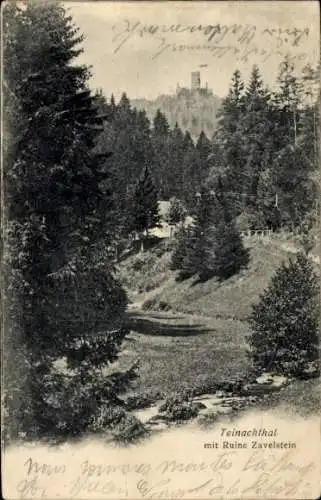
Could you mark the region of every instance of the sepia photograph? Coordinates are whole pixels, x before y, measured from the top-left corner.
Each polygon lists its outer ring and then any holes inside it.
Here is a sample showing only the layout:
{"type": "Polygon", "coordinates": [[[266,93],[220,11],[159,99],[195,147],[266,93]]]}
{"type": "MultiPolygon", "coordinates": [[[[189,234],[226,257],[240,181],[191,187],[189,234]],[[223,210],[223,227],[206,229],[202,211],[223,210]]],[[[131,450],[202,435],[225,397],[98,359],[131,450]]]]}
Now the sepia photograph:
{"type": "Polygon", "coordinates": [[[1,8],[1,449],[3,497],[7,499],[110,499],[114,500],[219,499],[319,499],[321,494],[320,263],[320,107],[320,7],[317,1],[111,1],[6,0],[1,8]]]}

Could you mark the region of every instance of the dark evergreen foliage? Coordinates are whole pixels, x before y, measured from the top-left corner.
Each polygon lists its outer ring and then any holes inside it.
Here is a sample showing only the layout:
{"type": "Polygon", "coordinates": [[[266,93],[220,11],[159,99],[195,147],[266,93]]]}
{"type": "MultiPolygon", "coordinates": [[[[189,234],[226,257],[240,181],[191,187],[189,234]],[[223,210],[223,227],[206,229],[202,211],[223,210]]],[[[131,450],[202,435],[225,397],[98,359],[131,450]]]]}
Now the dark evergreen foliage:
{"type": "Polygon", "coordinates": [[[254,305],[249,320],[252,331],[249,341],[251,347],[249,354],[256,371],[276,372],[294,376],[302,376],[307,367],[307,363],[318,360],[318,325],[320,312],[318,279],[309,260],[303,253],[299,253],[296,258],[281,266],[272,278],[270,284],[261,297],[259,303],[254,305]]]}
{"type": "Polygon", "coordinates": [[[184,279],[197,274],[199,279],[203,281],[216,276],[220,281],[228,278],[237,272],[248,263],[248,253],[244,248],[243,243],[227,203],[223,196],[218,196],[213,192],[203,188],[200,195],[194,223],[191,227],[179,231],[177,237],[177,244],[172,259],[172,269],[180,269],[179,278],[184,279]]]}
{"type": "Polygon", "coordinates": [[[125,335],[124,318],[126,295],[114,276],[112,263],[108,258],[111,235],[107,215],[112,201],[100,184],[107,178],[103,165],[110,154],[108,150],[96,154],[94,147],[97,135],[101,132],[104,116],[99,114],[96,102],[99,96],[93,97],[87,87],[89,73],[86,67],[73,64],[73,60],[81,51],[78,47],[82,39],[63,7],[55,3],[30,2],[22,9],[13,2],[4,7],[4,112],[8,131],[5,153],[4,179],[6,196],[6,253],[4,266],[7,294],[4,298],[6,315],[4,340],[8,428],[14,435],[21,431],[29,433],[65,432],[69,429],[64,412],[69,413],[62,402],[67,401],[73,390],[75,395],[82,393],[87,403],[91,401],[93,407],[75,409],[75,420],[79,419],[77,430],[84,431],[90,427],[92,418],[101,411],[101,407],[109,404],[112,392],[100,393],[99,387],[110,384],[100,369],[115,360],[125,335]],[[55,362],[63,357],[76,375],[70,379],[65,375],[58,376],[55,362]],[[55,403],[55,386],[59,392],[59,405],[55,403]]]}
{"type": "Polygon", "coordinates": [[[132,229],[138,232],[141,236],[145,233],[147,236],[149,230],[159,225],[160,219],[158,205],[158,198],[157,191],[155,187],[148,167],[146,166],[140,179],[137,184],[134,195],[131,213],[132,215],[132,229]]]}
{"type": "Polygon", "coordinates": [[[183,222],[187,214],[186,209],[184,205],[181,200],[180,200],[175,197],[173,197],[170,201],[170,207],[168,215],[168,224],[174,226],[179,224],[183,222]]]}

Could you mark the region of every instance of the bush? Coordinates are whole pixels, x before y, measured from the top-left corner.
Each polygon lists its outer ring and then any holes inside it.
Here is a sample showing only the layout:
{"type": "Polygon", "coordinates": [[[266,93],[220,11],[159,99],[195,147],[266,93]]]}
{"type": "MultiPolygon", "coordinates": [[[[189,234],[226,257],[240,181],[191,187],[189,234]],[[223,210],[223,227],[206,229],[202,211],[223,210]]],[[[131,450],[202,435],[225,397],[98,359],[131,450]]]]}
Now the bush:
{"type": "Polygon", "coordinates": [[[159,304],[159,310],[162,311],[167,311],[171,310],[171,307],[169,303],[168,305],[168,303],[164,301],[160,301],[159,304]]]}
{"type": "MultiPolygon", "coordinates": [[[[25,396],[26,403],[22,402],[19,411],[24,413],[24,419],[12,419],[12,414],[7,411],[5,424],[7,428],[7,436],[12,439],[21,435],[26,435],[26,439],[47,438],[47,437],[63,439],[73,436],[79,436],[87,433],[107,431],[111,429],[126,415],[125,410],[120,407],[123,403],[116,395],[125,391],[132,379],[136,377],[136,365],[125,372],[116,373],[106,376],[98,369],[77,371],[71,370],[58,371],[54,366],[45,373],[40,374],[34,367],[25,396]]],[[[6,404],[10,408],[11,404],[6,404]]]]}
{"type": "Polygon", "coordinates": [[[173,270],[181,270],[183,266],[183,261],[186,254],[187,242],[192,233],[192,228],[190,227],[186,228],[182,227],[176,234],[175,241],[170,268],[173,270]]]}
{"type": "MultiPolygon", "coordinates": [[[[241,231],[246,231],[259,228],[258,227],[257,220],[257,215],[247,212],[242,212],[236,219],[236,225],[238,230],[241,231]]],[[[263,224],[262,228],[265,228],[265,225],[263,224]]]]}
{"type": "Polygon", "coordinates": [[[147,435],[147,431],[141,421],[132,415],[125,414],[114,427],[112,431],[112,435],[115,441],[126,444],[134,442],[142,438],[147,435]]]}
{"type": "Polygon", "coordinates": [[[188,393],[182,392],[184,393],[176,393],[166,398],[165,402],[160,406],[159,411],[165,414],[166,420],[171,421],[179,422],[188,420],[197,416],[198,412],[198,406],[192,402],[188,393]]]}
{"type": "Polygon", "coordinates": [[[174,197],[170,199],[170,207],[167,219],[168,224],[170,225],[174,225],[174,226],[184,221],[185,217],[186,217],[187,213],[186,209],[182,201],[174,197]]]}
{"type": "Polygon", "coordinates": [[[146,263],[146,259],[138,257],[137,258],[134,262],[133,261],[132,268],[134,271],[140,271],[142,268],[146,263]]]}
{"type": "Polygon", "coordinates": [[[142,423],[135,416],[128,414],[121,406],[107,406],[104,408],[100,408],[100,411],[90,427],[90,431],[97,432],[106,431],[112,436],[115,441],[122,443],[128,443],[133,442],[145,435],[147,431],[142,423]]]}
{"type": "Polygon", "coordinates": [[[147,299],[142,305],[142,309],[145,310],[156,310],[158,302],[158,300],[157,298],[153,298],[151,299],[147,299]]]}
{"type": "Polygon", "coordinates": [[[248,319],[253,332],[249,338],[250,348],[249,355],[252,360],[255,371],[276,372],[299,377],[303,375],[307,364],[318,359],[318,330],[319,308],[318,294],[319,290],[318,279],[309,260],[303,253],[299,253],[294,261],[290,260],[288,264],[283,264],[272,278],[270,284],[261,297],[260,302],[252,307],[252,312],[248,319]]]}
{"type": "Polygon", "coordinates": [[[155,401],[155,397],[151,394],[138,394],[134,396],[130,396],[126,399],[125,404],[127,410],[135,410],[147,408],[152,405],[155,401]]]}

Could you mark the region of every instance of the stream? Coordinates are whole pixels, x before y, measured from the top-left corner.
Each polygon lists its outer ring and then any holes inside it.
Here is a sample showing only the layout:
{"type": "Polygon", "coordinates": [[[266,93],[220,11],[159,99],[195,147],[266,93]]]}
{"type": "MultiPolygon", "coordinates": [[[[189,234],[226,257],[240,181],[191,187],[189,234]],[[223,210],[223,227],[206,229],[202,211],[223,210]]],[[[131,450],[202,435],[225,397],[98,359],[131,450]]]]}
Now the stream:
{"type": "MultiPolygon", "coordinates": [[[[218,390],[211,394],[204,394],[196,396],[190,399],[189,403],[198,409],[197,416],[192,418],[192,421],[201,423],[206,422],[211,422],[229,415],[234,415],[241,410],[252,408],[262,399],[267,398],[270,393],[277,391],[290,382],[286,377],[266,374],[257,379],[254,383],[250,384],[244,382],[244,386],[241,391],[235,391],[218,390]]],[[[138,308],[136,304],[133,304],[128,314],[128,327],[137,333],[145,335],[185,337],[215,331],[216,318],[204,318],[192,315],[168,312],[150,311],[144,311],[138,308]]],[[[159,431],[168,429],[174,423],[167,420],[165,413],[159,410],[164,401],[160,401],[148,407],[133,410],[132,414],[138,418],[149,431],[159,431]]]]}

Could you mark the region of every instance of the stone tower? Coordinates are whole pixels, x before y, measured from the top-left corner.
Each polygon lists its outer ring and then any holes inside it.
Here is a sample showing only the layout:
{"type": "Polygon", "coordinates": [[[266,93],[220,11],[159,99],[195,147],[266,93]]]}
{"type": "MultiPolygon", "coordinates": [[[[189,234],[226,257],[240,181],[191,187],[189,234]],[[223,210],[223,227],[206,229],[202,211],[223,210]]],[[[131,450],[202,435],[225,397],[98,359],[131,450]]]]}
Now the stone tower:
{"type": "Polygon", "coordinates": [[[200,89],[201,84],[200,77],[200,72],[198,71],[196,71],[191,73],[191,90],[196,90],[200,89]]]}

